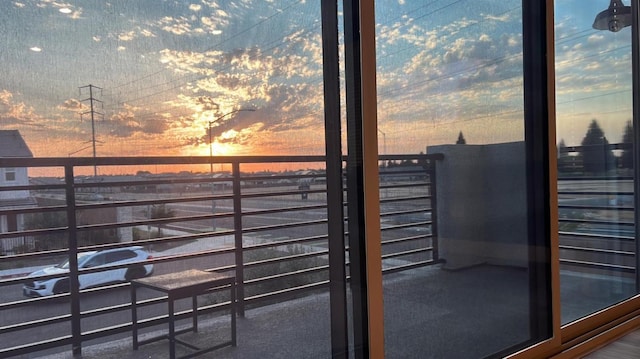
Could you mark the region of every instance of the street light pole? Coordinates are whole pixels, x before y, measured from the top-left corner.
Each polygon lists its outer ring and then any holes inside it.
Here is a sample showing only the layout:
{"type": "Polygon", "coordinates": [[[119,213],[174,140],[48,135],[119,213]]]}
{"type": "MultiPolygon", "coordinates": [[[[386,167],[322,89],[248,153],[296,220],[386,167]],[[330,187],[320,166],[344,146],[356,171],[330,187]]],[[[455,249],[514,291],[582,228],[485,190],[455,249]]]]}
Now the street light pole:
{"type": "Polygon", "coordinates": [[[213,153],[212,130],[212,125],[223,118],[236,113],[245,111],[248,112],[253,112],[256,110],[252,108],[242,108],[240,109],[234,110],[224,114],[220,116],[215,119],[208,122],[208,136],[210,146],[209,150],[210,162],[210,172],[212,175],[213,171],[213,165],[212,161],[213,153]]]}
{"type": "Polygon", "coordinates": [[[386,133],[381,130],[378,127],[378,132],[380,132],[383,136],[383,154],[387,154],[386,141],[386,133]]]}
{"type": "MultiPolygon", "coordinates": [[[[212,129],[212,124],[218,121],[225,117],[242,111],[253,112],[255,111],[255,109],[249,108],[242,108],[224,114],[211,121],[208,122],[208,136],[210,147],[209,145],[210,167],[210,174],[213,180],[213,161],[212,163],[213,155],[212,129]]],[[[212,199],[212,214],[215,214],[216,204],[215,199],[212,199]]],[[[212,218],[212,231],[216,231],[216,227],[215,218],[212,218]]],[[[214,183],[212,180],[211,185],[211,189],[212,195],[215,194],[214,183]]]]}

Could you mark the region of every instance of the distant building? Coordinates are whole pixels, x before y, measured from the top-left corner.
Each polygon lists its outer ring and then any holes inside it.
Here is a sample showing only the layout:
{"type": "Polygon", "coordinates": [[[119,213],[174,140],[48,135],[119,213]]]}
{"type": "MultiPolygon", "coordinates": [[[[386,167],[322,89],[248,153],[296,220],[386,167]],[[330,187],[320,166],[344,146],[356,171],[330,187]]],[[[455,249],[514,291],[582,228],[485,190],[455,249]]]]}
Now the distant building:
{"type": "MultiPolygon", "coordinates": [[[[12,232],[24,229],[24,218],[23,214],[11,213],[11,210],[23,209],[37,206],[35,199],[31,196],[29,190],[0,190],[0,213],[5,213],[0,216],[0,233],[12,232]]],[[[34,157],[18,130],[0,130],[0,158],[15,157],[34,157]]],[[[27,168],[21,167],[6,167],[0,169],[0,187],[7,187],[28,185],[29,183],[27,168]]],[[[18,237],[20,238],[4,238],[0,240],[0,252],[6,252],[13,251],[14,247],[29,245],[32,238],[18,237]]]]}

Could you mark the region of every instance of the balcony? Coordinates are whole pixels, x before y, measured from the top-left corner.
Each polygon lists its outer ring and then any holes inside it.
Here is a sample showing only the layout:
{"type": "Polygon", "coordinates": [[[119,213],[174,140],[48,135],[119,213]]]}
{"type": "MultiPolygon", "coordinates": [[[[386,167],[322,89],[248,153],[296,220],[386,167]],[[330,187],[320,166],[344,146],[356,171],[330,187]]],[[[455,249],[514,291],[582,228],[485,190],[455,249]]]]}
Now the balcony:
{"type": "MultiPolygon", "coordinates": [[[[265,349],[274,357],[330,357],[329,276],[327,206],[344,206],[348,203],[328,203],[323,157],[317,156],[219,158],[213,165],[221,170],[209,172],[210,158],[142,158],[54,159],[0,159],[0,167],[27,167],[31,174],[29,184],[0,188],[4,193],[28,192],[38,205],[3,207],[0,216],[13,217],[20,228],[0,235],[3,244],[0,310],[3,318],[0,334],[5,345],[0,356],[72,356],[72,348],[87,358],[142,358],[166,353],[167,344],[163,341],[132,350],[129,283],[125,281],[86,288],[77,287],[80,276],[152,264],[155,275],[193,268],[233,274],[237,277],[238,345],[217,350],[216,357],[264,357],[265,349]],[[21,289],[28,273],[69,259],[70,290],[40,298],[24,298],[21,289]],[[83,269],[74,259],[77,253],[134,246],[141,246],[152,256],[142,261],[83,269]],[[93,176],[94,165],[109,175],[93,176]],[[278,169],[270,172],[250,170],[257,167],[278,169]]],[[[381,156],[380,189],[386,342],[388,357],[443,356],[487,356],[529,339],[530,287],[528,271],[516,265],[495,265],[484,263],[445,270],[447,259],[440,252],[438,215],[437,166],[443,155],[381,156]],[[461,347],[453,338],[468,338],[470,333],[487,336],[461,347]],[[497,329],[509,335],[494,336],[497,329]]],[[[563,322],[568,322],[635,294],[632,260],[635,254],[628,246],[634,239],[611,228],[629,227],[628,221],[605,214],[609,210],[627,211],[626,199],[632,192],[617,193],[620,202],[593,200],[612,192],[601,188],[630,179],[571,178],[561,183],[561,222],[572,224],[561,228],[562,248],[563,322]],[[593,227],[606,228],[594,234],[593,227]],[[612,283],[609,278],[623,278],[612,283]]],[[[194,340],[227,340],[230,298],[223,290],[199,298],[200,313],[206,319],[194,340]]],[[[138,297],[145,336],[163,329],[166,322],[166,297],[145,291],[138,297]]],[[[190,303],[179,303],[181,325],[189,324],[190,303]]],[[[41,274],[36,279],[57,278],[55,274],[41,274]]]]}

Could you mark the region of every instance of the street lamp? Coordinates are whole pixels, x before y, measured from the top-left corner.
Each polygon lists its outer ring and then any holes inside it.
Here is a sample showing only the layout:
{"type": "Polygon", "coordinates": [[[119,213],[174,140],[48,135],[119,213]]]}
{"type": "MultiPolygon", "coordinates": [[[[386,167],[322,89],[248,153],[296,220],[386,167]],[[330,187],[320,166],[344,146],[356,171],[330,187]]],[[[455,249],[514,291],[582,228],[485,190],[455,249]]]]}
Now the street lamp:
{"type": "Polygon", "coordinates": [[[383,138],[383,154],[387,155],[386,140],[386,133],[381,130],[378,127],[378,132],[382,134],[383,138]]]}
{"type": "MultiPolygon", "coordinates": [[[[255,109],[249,108],[242,108],[224,114],[211,121],[208,122],[208,132],[210,147],[210,173],[213,178],[213,164],[212,160],[213,154],[212,131],[212,127],[213,123],[220,120],[225,117],[242,111],[253,112],[255,111],[255,109]]],[[[216,208],[216,204],[215,199],[212,199],[212,213],[215,214],[216,208]]],[[[216,231],[216,227],[215,218],[212,218],[212,231],[216,231]]],[[[212,178],[211,187],[211,191],[214,195],[214,183],[212,178]]],[[[223,165],[221,162],[221,166],[223,165]]]]}
{"type": "Polygon", "coordinates": [[[597,15],[592,26],[595,30],[608,30],[612,32],[618,32],[623,28],[632,25],[632,11],[631,6],[624,6],[621,0],[611,0],[608,8],[597,15]]]}
{"type": "Polygon", "coordinates": [[[252,108],[243,108],[241,109],[234,110],[232,111],[224,114],[220,116],[215,119],[208,122],[208,132],[210,148],[210,173],[213,173],[213,164],[211,160],[213,156],[212,130],[212,125],[223,118],[236,113],[245,111],[248,112],[253,112],[256,110],[252,108]]]}

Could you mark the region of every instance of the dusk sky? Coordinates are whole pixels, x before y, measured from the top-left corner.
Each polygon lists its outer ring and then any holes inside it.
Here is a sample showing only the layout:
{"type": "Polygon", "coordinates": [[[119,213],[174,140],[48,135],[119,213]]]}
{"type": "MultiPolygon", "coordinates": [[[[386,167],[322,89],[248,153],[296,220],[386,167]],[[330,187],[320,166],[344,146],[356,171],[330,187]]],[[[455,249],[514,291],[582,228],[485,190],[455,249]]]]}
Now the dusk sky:
{"type": "MultiPolygon", "coordinates": [[[[21,0],[0,2],[0,27],[5,36],[0,43],[0,129],[19,129],[36,157],[91,156],[91,124],[88,113],[88,89],[78,89],[89,84],[102,88],[93,92],[97,113],[95,124],[98,156],[209,155],[207,128],[213,120],[214,154],[231,155],[282,154],[324,154],[320,9],[318,0],[184,0],[90,1],[21,0]],[[219,117],[242,108],[256,110],[219,117]]],[[[428,145],[454,143],[460,130],[471,145],[523,140],[521,1],[469,0],[377,0],[377,32],[380,151],[390,153],[419,153],[428,145]]],[[[626,121],[631,118],[630,29],[614,33],[590,28],[596,14],[608,6],[608,1],[558,0],[556,6],[558,134],[569,145],[579,145],[590,121],[598,118],[610,142],[619,142],[626,121]]]]}

